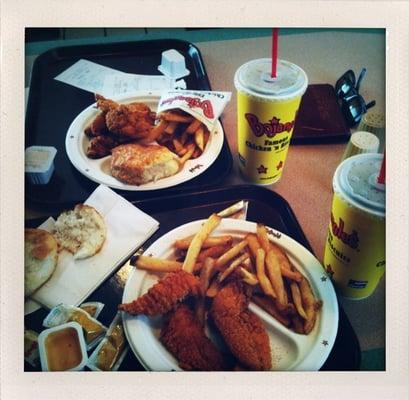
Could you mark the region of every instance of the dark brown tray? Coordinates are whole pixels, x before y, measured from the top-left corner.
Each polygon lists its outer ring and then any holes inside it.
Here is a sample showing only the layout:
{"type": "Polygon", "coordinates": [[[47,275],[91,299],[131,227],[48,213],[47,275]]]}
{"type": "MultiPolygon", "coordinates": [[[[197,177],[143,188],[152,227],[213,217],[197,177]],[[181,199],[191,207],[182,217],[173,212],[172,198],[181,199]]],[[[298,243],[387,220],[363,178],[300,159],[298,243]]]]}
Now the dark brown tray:
{"type": "MultiPolygon", "coordinates": [[[[289,204],[279,195],[274,192],[255,186],[244,185],[167,197],[148,201],[135,202],[136,206],[151,215],[160,222],[160,229],[142,246],[146,248],[162,235],[178,226],[194,220],[206,218],[213,212],[217,212],[238,201],[244,199],[249,201],[248,216],[249,221],[261,222],[288,235],[311,251],[312,250],[289,204]]],[[[337,337],[333,348],[326,362],[320,370],[359,370],[361,355],[359,342],[351,325],[341,306],[339,306],[339,323],[337,337]]],[[[126,279],[124,279],[125,269],[123,268],[103,283],[86,301],[100,301],[106,304],[99,318],[104,324],[109,325],[117,310],[117,305],[122,301],[122,295],[126,279]]],[[[48,312],[42,309],[25,317],[25,326],[38,332],[44,329],[41,324],[48,312]]],[[[133,371],[144,370],[132,352],[130,350],[119,370],[133,371]]],[[[43,220],[29,221],[30,227],[38,226],[43,220]]],[[[24,370],[33,370],[27,363],[24,370]]]]}
{"type": "MultiPolygon", "coordinates": [[[[57,211],[83,201],[90,195],[98,185],[78,172],[69,160],[65,150],[65,140],[67,131],[74,118],[85,108],[95,102],[93,94],[53,79],[81,58],[125,72],[143,74],[159,74],[157,67],[161,62],[161,52],[170,49],[177,49],[185,58],[187,67],[191,74],[184,78],[188,89],[211,90],[209,81],[199,49],[189,42],[177,40],[157,40],[151,41],[125,42],[108,44],[61,47],[45,52],[36,59],[33,68],[26,117],[26,147],[33,145],[54,146],[58,151],[55,160],[55,171],[48,185],[33,185],[26,181],[25,189],[27,202],[31,208],[39,207],[57,211]]],[[[171,188],[144,192],[121,191],[116,190],[121,196],[134,201],[143,200],[193,190],[215,187],[221,184],[230,172],[232,165],[232,158],[226,137],[220,154],[216,160],[204,173],[189,181],[171,188]]]]}

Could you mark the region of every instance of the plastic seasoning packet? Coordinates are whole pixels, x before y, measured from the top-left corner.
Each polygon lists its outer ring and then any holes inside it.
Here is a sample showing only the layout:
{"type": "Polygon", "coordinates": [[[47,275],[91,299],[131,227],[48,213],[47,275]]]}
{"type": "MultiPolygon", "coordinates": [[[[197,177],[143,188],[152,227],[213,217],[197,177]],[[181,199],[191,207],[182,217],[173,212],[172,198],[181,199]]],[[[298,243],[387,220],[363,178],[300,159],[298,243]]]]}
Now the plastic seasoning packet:
{"type": "Polygon", "coordinates": [[[119,368],[129,350],[129,347],[127,343],[123,326],[121,312],[118,312],[111,323],[104,338],[90,356],[87,363],[88,368],[94,371],[117,371],[119,368]]]}
{"type": "Polygon", "coordinates": [[[231,92],[202,91],[198,90],[169,90],[162,93],[157,110],[157,114],[166,111],[174,109],[180,109],[191,115],[206,125],[211,133],[217,121],[231,97],[231,92]]]}
{"type": "Polygon", "coordinates": [[[87,351],[93,349],[102,339],[107,330],[107,328],[97,320],[89,315],[87,312],[80,308],[63,304],[59,304],[51,310],[43,322],[43,326],[47,328],[55,327],[64,323],[73,321],[79,323],[83,329],[87,351]]]}
{"type": "Polygon", "coordinates": [[[25,328],[24,333],[24,360],[34,367],[38,367],[40,364],[40,360],[38,344],[38,333],[31,330],[26,330],[25,328]]]}
{"type": "Polygon", "coordinates": [[[97,319],[99,315],[104,307],[104,303],[98,302],[85,302],[87,303],[82,303],[79,307],[83,310],[87,312],[90,316],[96,319],[97,319]]]}

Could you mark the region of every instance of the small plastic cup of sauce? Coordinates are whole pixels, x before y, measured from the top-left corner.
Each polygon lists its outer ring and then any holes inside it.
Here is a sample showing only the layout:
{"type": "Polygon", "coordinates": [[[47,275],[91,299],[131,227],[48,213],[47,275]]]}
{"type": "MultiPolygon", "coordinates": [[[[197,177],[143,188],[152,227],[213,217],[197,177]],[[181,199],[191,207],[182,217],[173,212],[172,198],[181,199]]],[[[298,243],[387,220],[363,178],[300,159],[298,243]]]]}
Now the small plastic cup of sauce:
{"type": "Polygon", "coordinates": [[[70,322],[42,331],[38,338],[41,366],[43,371],[78,371],[84,368],[88,360],[86,345],[82,328],[77,322],[70,322]]]}

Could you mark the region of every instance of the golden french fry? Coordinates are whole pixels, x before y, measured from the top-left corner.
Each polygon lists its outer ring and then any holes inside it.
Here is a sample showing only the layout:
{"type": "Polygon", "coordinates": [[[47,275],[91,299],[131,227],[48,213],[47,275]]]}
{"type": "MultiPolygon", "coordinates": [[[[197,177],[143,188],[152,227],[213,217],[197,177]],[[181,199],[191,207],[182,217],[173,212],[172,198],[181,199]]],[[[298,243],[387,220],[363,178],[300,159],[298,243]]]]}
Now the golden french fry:
{"type": "Polygon", "coordinates": [[[204,134],[204,148],[205,148],[208,142],[210,137],[210,133],[207,128],[208,127],[205,127],[204,134]]]}
{"type": "Polygon", "coordinates": [[[184,146],[186,143],[188,138],[188,134],[185,132],[183,132],[180,137],[179,139],[181,144],[184,146]]]}
{"type": "Polygon", "coordinates": [[[284,283],[281,273],[281,270],[279,265],[278,260],[273,250],[269,250],[266,255],[266,259],[265,260],[266,264],[267,274],[270,280],[272,286],[277,296],[278,307],[285,307],[288,302],[285,290],[284,283]]]}
{"type": "Polygon", "coordinates": [[[202,249],[198,256],[198,260],[199,262],[204,261],[205,257],[217,258],[229,250],[229,246],[221,245],[205,248],[202,245],[202,249]]]}
{"type": "Polygon", "coordinates": [[[201,122],[199,120],[195,119],[189,125],[186,129],[185,131],[190,134],[194,134],[201,125],[201,122]]]}
{"type": "Polygon", "coordinates": [[[208,288],[206,292],[206,296],[211,298],[215,297],[220,290],[221,289],[221,285],[218,281],[217,279],[214,279],[208,288]]]}
{"type": "Polygon", "coordinates": [[[137,258],[134,265],[139,269],[147,270],[157,272],[173,272],[182,269],[182,263],[177,261],[159,259],[159,258],[140,255],[137,258]]]}
{"type": "Polygon", "coordinates": [[[228,276],[246,260],[250,257],[248,253],[245,253],[240,256],[232,261],[228,268],[226,268],[220,275],[219,273],[218,279],[220,283],[224,281],[228,276]]]}
{"type": "Polygon", "coordinates": [[[139,141],[140,143],[144,144],[148,144],[156,140],[162,135],[166,128],[168,124],[166,121],[160,121],[159,124],[152,128],[149,134],[144,138],[139,141]]]}
{"type": "Polygon", "coordinates": [[[179,163],[182,165],[184,165],[185,162],[191,158],[195,150],[195,146],[192,144],[190,144],[188,149],[186,153],[180,158],[179,163]]]}
{"type": "Polygon", "coordinates": [[[173,134],[176,129],[178,125],[178,122],[174,121],[170,121],[172,122],[169,122],[167,127],[166,128],[164,132],[170,135],[173,134]]]}
{"type": "Polygon", "coordinates": [[[242,274],[243,281],[252,286],[254,286],[258,284],[259,282],[256,275],[248,271],[243,267],[240,267],[239,272],[240,270],[241,276],[242,274]]]}
{"type": "Polygon", "coordinates": [[[271,243],[268,237],[268,234],[265,226],[261,224],[257,224],[257,237],[259,242],[261,246],[267,255],[268,252],[271,248],[271,243]]]}
{"type": "Polygon", "coordinates": [[[191,123],[194,119],[192,116],[184,115],[174,112],[165,112],[161,113],[160,118],[166,121],[171,122],[191,123]]]}
{"type": "Polygon", "coordinates": [[[273,317],[276,319],[285,326],[289,326],[291,322],[291,321],[287,316],[282,314],[278,309],[273,301],[269,298],[265,296],[254,294],[252,297],[252,301],[259,306],[273,317]]]}
{"type": "Polygon", "coordinates": [[[280,263],[280,268],[282,276],[283,276],[289,279],[293,280],[297,282],[300,282],[302,278],[302,275],[297,271],[289,270],[285,268],[284,269],[280,263]]]}
{"type": "Polygon", "coordinates": [[[191,158],[194,159],[198,158],[201,154],[202,153],[200,149],[197,147],[196,147],[193,153],[191,158]]]}
{"type": "Polygon", "coordinates": [[[256,265],[257,277],[260,284],[261,288],[265,294],[274,298],[278,297],[277,296],[276,293],[271,284],[265,273],[265,252],[261,247],[257,252],[256,265]]]}
{"type": "Polygon", "coordinates": [[[172,141],[173,144],[175,148],[176,153],[179,154],[183,149],[184,151],[184,148],[180,142],[175,137],[172,141]]]}
{"type": "Polygon", "coordinates": [[[247,239],[248,243],[253,259],[256,260],[257,256],[257,252],[260,247],[261,249],[261,246],[255,234],[247,234],[246,237],[246,241],[247,239]]]}
{"type": "Polygon", "coordinates": [[[177,153],[179,157],[181,157],[185,155],[187,153],[188,149],[187,147],[182,147],[177,153]]]}
{"type": "Polygon", "coordinates": [[[300,289],[297,283],[298,282],[290,282],[290,286],[292,298],[296,309],[299,315],[305,320],[307,319],[307,316],[304,309],[302,304],[302,300],[301,296],[300,289]]]}
{"type": "MultiPolygon", "coordinates": [[[[208,237],[203,243],[202,248],[207,248],[217,246],[230,246],[233,240],[232,236],[228,235],[224,235],[222,236],[216,236],[208,237]]],[[[194,235],[188,237],[183,239],[177,240],[174,242],[174,246],[179,249],[188,249],[194,237],[194,235]]]]}
{"type": "Polygon", "coordinates": [[[186,271],[191,273],[193,270],[195,265],[203,243],[214,229],[220,224],[221,218],[215,214],[212,214],[206,221],[202,226],[198,232],[197,232],[189,246],[186,257],[183,264],[183,269],[186,271]]]}
{"type": "Polygon", "coordinates": [[[201,291],[201,295],[197,301],[196,306],[196,314],[201,325],[204,326],[205,320],[205,298],[207,290],[208,289],[211,275],[214,265],[214,259],[207,257],[204,261],[203,266],[200,272],[200,276],[199,278],[201,291]]]}
{"type": "Polygon", "coordinates": [[[223,267],[231,260],[239,254],[247,245],[248,244],[246,239],[245,239],[240,242],[234,246],[228,251],[217,259],[215,264],[215,268],[220,271],[222,267],[223,267]]]}
{"type": "Polygon", "coordinates": [[[204,131],[202,126],[198,126],[200,127],[195,131],[195,141],[200,150],[203,151],[204,147],[204,131]]]}
{"type": "Polygon", "coordinates": [[[317,315],[316,305],[316,301],[309,283],[306,278],[303,278],[299,284],[303,307],[307,318],[304,322],[304,330],[305,334],[309,334],[314,327],[317,315]]]}

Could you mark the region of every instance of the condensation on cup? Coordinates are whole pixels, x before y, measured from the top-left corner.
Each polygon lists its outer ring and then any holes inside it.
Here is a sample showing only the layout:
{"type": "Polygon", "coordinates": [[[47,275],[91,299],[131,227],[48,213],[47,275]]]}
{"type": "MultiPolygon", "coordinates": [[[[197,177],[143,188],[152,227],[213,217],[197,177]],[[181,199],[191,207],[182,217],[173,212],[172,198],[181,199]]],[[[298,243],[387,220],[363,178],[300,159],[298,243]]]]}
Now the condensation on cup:
{"type": "Polygon", "coordinates": [[[342,296],[353,299],[364,299],[373,293],[385,271],[385,185],[378,183],[378,176],[381,169],[383,155],[374,153],[353,156],[343,161],[336,169],[333,180],[334,195],[324,257],[324,266],[327,272],[331,276],[338,293],[342,296]]]}
{"type": "Polygon", "coordinates": [[[239,67],[234,76],[234,82],[237,92],[238,149],[240,170],[245,179],[253,183],[264,185],[275,183],[281,178],[295,122],[296,115],[303,95],[307,89],[308,81],[306,73],[298,66],[290,62],[282,60],[277,60],[277,74],[276,78],[271,78],[271,58],[251,60],[239,67]]]}

